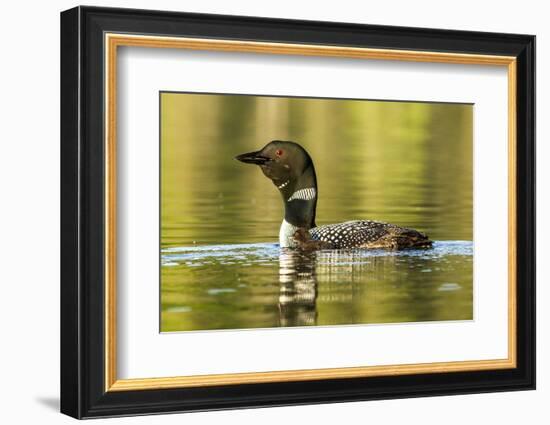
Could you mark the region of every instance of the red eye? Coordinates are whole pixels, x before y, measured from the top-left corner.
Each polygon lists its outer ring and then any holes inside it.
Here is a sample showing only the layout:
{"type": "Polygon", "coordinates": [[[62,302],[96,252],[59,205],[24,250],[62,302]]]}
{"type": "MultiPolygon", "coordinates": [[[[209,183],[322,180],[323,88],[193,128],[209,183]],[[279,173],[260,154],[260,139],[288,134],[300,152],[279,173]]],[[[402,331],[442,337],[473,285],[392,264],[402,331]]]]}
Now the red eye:
{"type": "Polygon", "coordinates": [[[283,153],[283,150],[279,149],[278,148],[275,152],[276,155],[280,157],[283,153]]]}

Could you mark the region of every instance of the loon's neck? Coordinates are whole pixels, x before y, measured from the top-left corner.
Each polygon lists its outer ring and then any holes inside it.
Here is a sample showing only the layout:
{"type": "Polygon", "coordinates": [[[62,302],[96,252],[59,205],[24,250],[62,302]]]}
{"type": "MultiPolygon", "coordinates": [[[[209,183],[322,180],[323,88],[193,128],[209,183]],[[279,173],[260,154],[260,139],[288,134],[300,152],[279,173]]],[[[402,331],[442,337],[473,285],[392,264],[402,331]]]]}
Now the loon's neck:
{"type": "Polygon", "coordinates": [[[279,240],[281,247],[290,247],[294,245],[292,236],[298,228],[304,228],[308,230],[316,226],[315,222],[316,208],[318,194],[316,176],[313,164],[310,164],[298,178],[281,183],[277,186],[282,196],[285,208],[285,213],[283,222],[280,229],[279,240]]]}

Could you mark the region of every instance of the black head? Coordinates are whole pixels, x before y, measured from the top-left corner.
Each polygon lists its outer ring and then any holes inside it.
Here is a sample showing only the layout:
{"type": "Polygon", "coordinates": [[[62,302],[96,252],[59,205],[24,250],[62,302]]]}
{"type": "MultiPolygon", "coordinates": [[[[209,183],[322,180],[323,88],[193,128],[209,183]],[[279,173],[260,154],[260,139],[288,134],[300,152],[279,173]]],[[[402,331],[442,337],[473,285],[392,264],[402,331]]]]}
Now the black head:
{"type": "Polygon", "coordinates": [[[279,189],[288,187],[290,189],[295,190],[299,181],[306,171],[313,168],[312,160],[306,150],[298,144],[290,141],[280,141],[276,140],[269,143],[260,150],[239,155],[234,158],[242,162],[259,165],[264,175],[270,179],[279,189]]]}
{"type": "Polygon", "coordinates": [[[317,199],[317,184],[314,166],[310,156],[304,148],[295,142],[275,140],[269,143],[260,150],[239,155],[234,158],[245,163],[256,164],[260,167],[264,175],[270,179],[280,192],[285,205],[285,220],[295,226],[307,228],[315,227],[315,215],[317,199]],[[301,189],[312,189],[316,189],[307,193],[314,195],[306,200],[292,195],[301,189]]]}

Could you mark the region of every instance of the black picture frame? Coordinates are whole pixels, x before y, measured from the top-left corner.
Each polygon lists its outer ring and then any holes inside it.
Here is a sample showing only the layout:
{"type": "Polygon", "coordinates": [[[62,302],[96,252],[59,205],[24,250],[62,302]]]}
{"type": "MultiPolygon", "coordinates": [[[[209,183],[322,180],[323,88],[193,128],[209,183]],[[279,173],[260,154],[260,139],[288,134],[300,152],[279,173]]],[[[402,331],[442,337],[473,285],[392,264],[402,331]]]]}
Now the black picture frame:
{"type": "Polygon", "coordinates": [[[61,12],[61,412],[76,418],[82,418],[304,404],[535,389],[535,37],[531,35],[474,32],[229,16],[89,7],[78,7],[61,12]],[[105,184],[104,144],[104,32],[130,33],[287,43],[302,43],[322,45],[514,56],[517,60],[517,366],[512,369],[339,379],[113,392],[105,391],[104,254],[104,192],[105,184]]]}

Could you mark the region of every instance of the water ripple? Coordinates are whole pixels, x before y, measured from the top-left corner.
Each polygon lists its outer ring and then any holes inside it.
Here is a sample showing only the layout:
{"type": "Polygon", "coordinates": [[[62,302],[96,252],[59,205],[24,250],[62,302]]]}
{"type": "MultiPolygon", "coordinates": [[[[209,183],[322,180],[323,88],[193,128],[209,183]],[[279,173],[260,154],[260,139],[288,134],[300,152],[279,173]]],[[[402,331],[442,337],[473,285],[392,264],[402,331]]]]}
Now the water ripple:
{"type": "MultiPolygon", "coordinates": [[[[175,247],[168,248],[161,250],[161,262],[164,267],[172,267],[176,265],[200,266],[214,262],[220,264],[240,264],[244,265],[266,263],[278,260],[282,251],[277,243],[257,243],[253,244],[233,244],[175,247]]],[[[364,263],[370,258],[381,257],[395,257],[399,258],[414,257],[420,259],[438,259],[449,256],[473,256],[473,241],[436,241],[431,249],[416,249],[397,251],[358,249],[344,250],[327,250],[317,251],[315,254],[320,262],[327,259],[333,262],[338,259],[340,264],[354,264],[359,262],[364,263]]]]}

